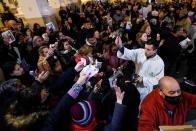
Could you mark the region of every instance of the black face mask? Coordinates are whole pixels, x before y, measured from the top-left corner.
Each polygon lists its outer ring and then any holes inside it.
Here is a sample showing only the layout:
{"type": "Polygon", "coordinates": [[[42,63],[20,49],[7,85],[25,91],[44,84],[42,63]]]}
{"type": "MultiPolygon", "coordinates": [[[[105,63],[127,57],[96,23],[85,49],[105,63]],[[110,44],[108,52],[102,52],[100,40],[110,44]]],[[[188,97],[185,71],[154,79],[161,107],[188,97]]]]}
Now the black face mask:
{"type": "Polygon", "coordinates": [[[167,96],[165,94],[165,100],[169,103],[175,105],[179,104],[181,99],[181,95],[173,97],[167,96]]]}

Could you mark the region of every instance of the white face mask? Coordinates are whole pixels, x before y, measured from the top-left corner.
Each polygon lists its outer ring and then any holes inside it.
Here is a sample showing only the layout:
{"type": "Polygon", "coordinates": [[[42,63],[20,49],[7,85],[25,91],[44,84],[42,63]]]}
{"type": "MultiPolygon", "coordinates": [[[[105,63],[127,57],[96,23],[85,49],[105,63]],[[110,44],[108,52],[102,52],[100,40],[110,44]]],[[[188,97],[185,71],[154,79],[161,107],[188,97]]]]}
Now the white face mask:
{"type": "Polygon", "coordinates": [[[126,23],[126,29],[129,30],[131,29],[132,25],[130,21],[129,21],[127,22],[126,23]]]}

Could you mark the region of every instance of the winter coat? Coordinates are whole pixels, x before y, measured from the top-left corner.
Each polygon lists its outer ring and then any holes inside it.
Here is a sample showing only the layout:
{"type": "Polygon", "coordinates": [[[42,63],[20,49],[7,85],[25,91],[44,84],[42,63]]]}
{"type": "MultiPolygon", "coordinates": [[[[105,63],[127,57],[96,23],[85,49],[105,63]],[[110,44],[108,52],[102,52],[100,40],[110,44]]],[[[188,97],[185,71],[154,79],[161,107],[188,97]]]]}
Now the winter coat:
{"type": "Polygon", "coordinates": [[[159,93],[159,89],[155,89],[145,98],[141,106],[141,115],[139,121],[139,127],[138,131],[149,131],[158,130],[160,125],[183,125],[185,122],[186,117],[185,117],[188,110],[189,109],[191,109],[196,108],[196,95],[192,95],[188,93],[184,92],[182,94],[182,98],[180,104],[175,107],[173,116],[170,116],[168,107],[170,107],[170,104],[167,102],[165,100],[159,93]]]}

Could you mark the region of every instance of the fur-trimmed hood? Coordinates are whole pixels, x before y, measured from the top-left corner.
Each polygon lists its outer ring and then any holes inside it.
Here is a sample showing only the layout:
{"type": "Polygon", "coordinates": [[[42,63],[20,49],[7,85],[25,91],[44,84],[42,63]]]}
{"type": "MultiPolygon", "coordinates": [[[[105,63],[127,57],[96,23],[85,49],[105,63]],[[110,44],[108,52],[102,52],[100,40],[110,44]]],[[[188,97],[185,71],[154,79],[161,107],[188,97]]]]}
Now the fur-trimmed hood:
{"type": "Polygon", "coordinates": [[[49,113],[47,112],[49,111],[42,111],[38,112],[34,112],[27,115],[18,115],[20,116],[15,115],[10,112],[9,112],[5,115],[5,119],[8,125],[10,125],[16,128],[23,128],[27,126],[31,125],[35,123],[39,120],[40,120],[49,113]]]}
{"type": "Polygon", "coordinates": [[[16,101],[12,103],[9,108],[7,113],[5,115],[5,120],[7,123],[9,125],[15,128],[24,128],[28,126],[30,126],[43,119],[49,112],[48,110],[43,110],[33,111],[29,111],[29,113],[25,113],[22,111],[21,113],[18,109],[17,111],[18,101],[16,101]]]}

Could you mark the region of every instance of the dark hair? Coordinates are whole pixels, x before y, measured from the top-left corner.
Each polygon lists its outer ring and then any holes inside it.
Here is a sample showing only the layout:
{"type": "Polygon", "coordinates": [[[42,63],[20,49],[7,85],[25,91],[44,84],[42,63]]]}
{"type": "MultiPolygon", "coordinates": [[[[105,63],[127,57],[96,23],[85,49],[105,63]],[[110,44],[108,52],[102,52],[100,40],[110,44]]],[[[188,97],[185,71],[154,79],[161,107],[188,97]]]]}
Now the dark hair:
{"type": "Polygon", "coordinates": [[[83,24],[90,23],[91,23],[91,20],[87,19],[85,19],[83,23],[83,24]]]}
{"type": "Polygon", "coordinates": [[[63,42],[68,42],[71,46],[73,43],[68,39],[66,38],[59,41],[59,42],[63,44],[65,43],[63,42]]]}
{"type": "Polygon", "coordinates": [[[41,26],[37,23],[34,23],[33,28],[33,33],[37,35],[40,33],[37,33],[39,29],[37,26],[41,26]]]}
{"type": "Polygon", "coordinates": [[[159,48],[159,44],[156,40],[152,39],[149,40],[144,44],[149,45],[153,45],[154,50],[159,48]]]}
{"type": "Polygon", "coordinates": [[[33,108],[37,107],[40,103],[40,89],[39,89],[35,87],[36,88],[26,88],[19,92],[18,99],[18,103],[16,107],[19,113],[26,113],[30,112],[33,108]]]}
{"type": "Polygon", "coordinates": [[[88,29],[87,32],[86,38],[88,39],[89,38],[93,38],[94,36],[94,34],[95,30],[93,29],[88,29]]]}
{"type": "Polygon", "coordinates": [[[37,29],[37,26],[41,26],[37,23],[35,23],[34,22],[33,29],[37,29]]]}
{"type": "Polygon", "coordinates": [[[50,35],[48,35],[49,39],[49,42],[48,43],[52,44],[56,42],[58,37],[56,36],[58,36],[57,32],[50,32],[50,35]]]}
{"type": "Polygon", "coordinates": [[[64,50],[64,42],[68,42],[70,45],[70,41],[67,39],[62,39],[61,41],[60,39],[58,46],[58,50],[64,50]]]}
{"type": "Polygon", "coordinates": [[[17,65],[16,61],[9,61],[5,63],[2,68],[5,75],[6,79],[8,79],[12,76],[10,76],[14,70],[15,68],[16,63],[17,65]]]}
{"type": "Polygon", "coordinates": [[[42,36],[42,34],[46,33],[46,29],[48,28],[45,27],[40,27],[38,31],[40,36],[42,36]]]}
{"type": "Polygon", "coordinates": [[[118,76],[117,79],[117,85],[123,90],[125,90],[126,86],[127,88],[127,83],[126,85],[125,81],[128,81],[132,83],[135,81],[135,66],[133,62],[131,61],[130,60],[127,64],[127,66],[123,67],[122,71],[123,75],[118,76]]]}
{"type": "Polygon", "coordinates": [[[23,28],[23,30],[21,31],[23,35],[26,35],[27,30],[30,30],[32,34],[34,32],[32,32],[30,28],[23,28]]]}
{"type": "Polygon", "coordinates": [[[57,57],[53,55],[48,58],[47,59],[48,64],[49,64],[52,71],[54,71],[54,70],[56,66],[57,61],[58,63],[58,58],[55,58],[57,57]]]}

